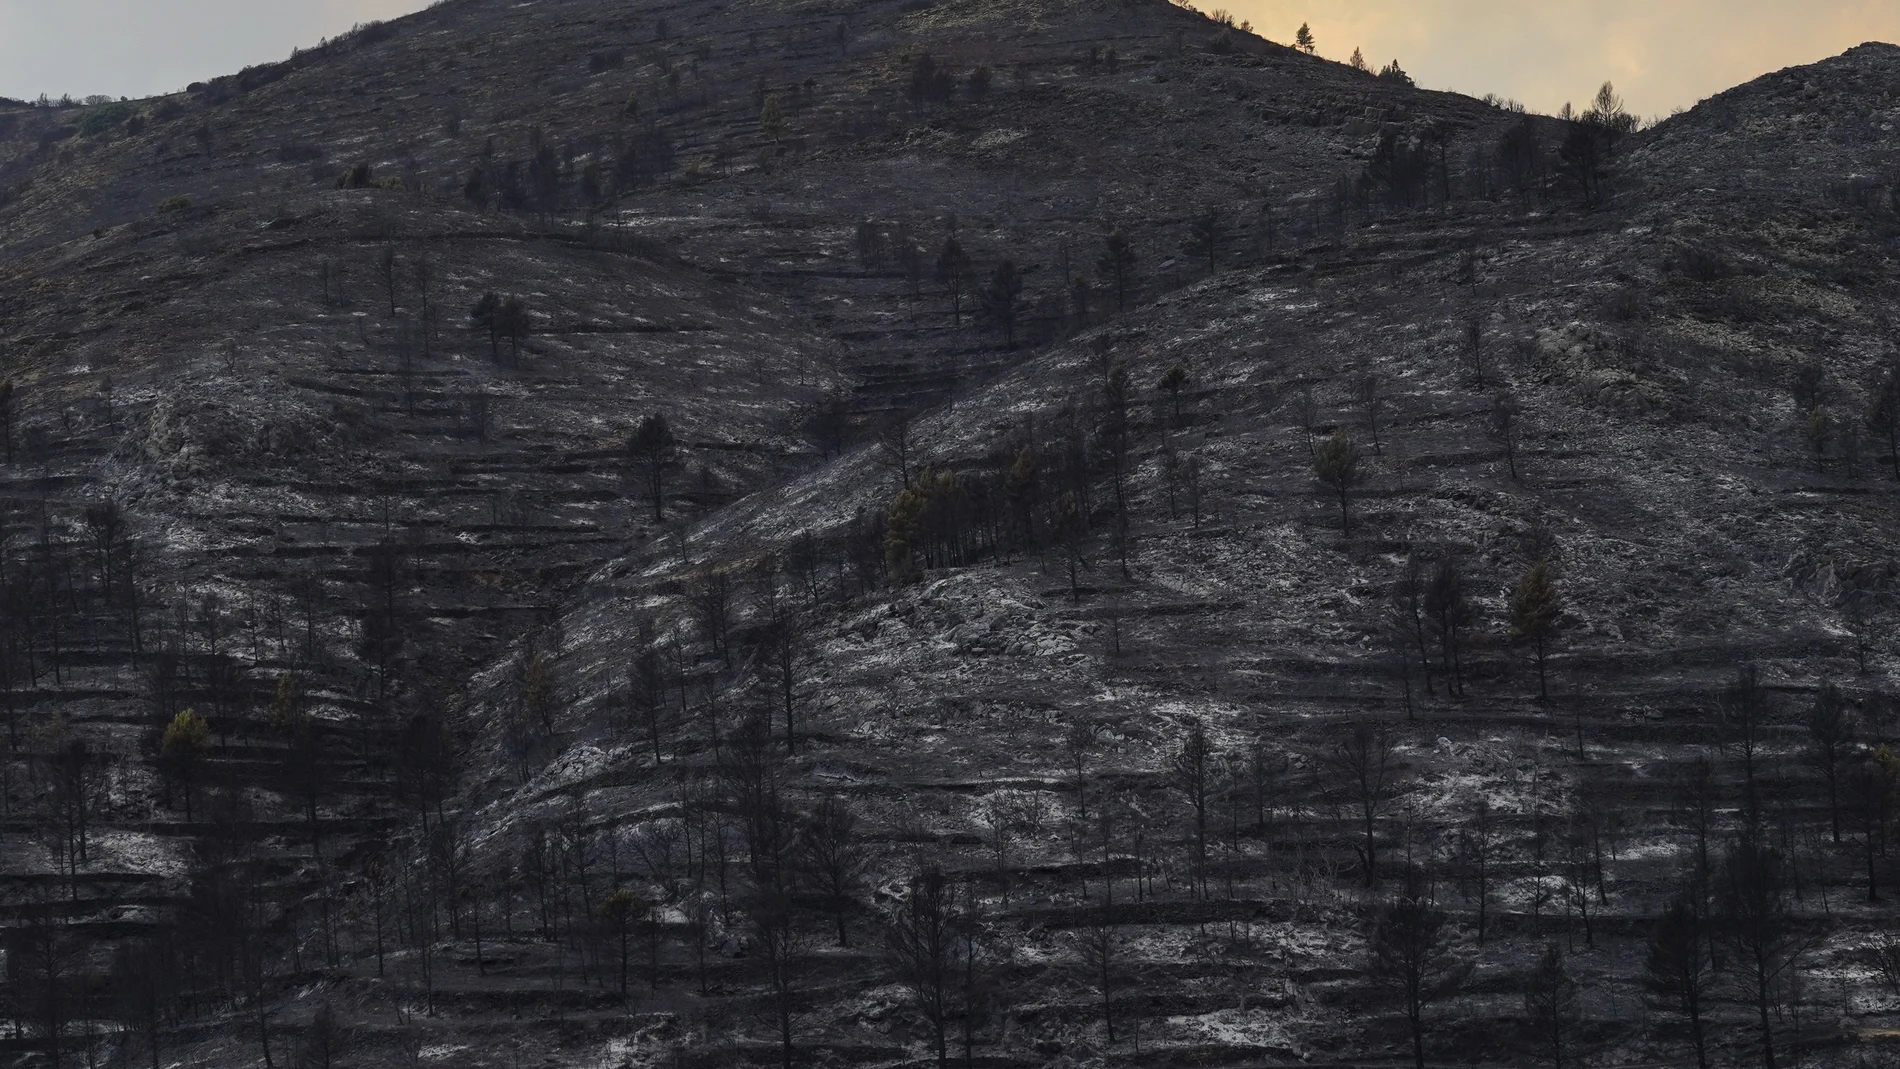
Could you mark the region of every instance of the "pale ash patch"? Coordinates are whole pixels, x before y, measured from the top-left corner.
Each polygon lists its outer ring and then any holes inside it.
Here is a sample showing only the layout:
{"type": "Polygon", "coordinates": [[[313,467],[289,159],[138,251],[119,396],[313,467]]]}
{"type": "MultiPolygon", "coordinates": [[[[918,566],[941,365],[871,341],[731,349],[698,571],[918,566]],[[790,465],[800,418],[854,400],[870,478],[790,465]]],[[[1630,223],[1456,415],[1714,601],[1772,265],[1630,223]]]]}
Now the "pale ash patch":
{"type": "Polygon", "coordinates": [[[91,833],[89,844],[91,859],[90,870],[94,872],[130,872],[174,878],[189,875],[191,859],[182,841],[176,838],[120,829],[99,829],[91,833]]]}
{"type": "Polygon", "coordinates": [[[972,141],[972,148],[980,151],[995,150],[1025,140],[1028,135],[1028,131],[1018,128],[1002,128],[985,132],[972,141]]]}
{"type": "Polygon", "coordinates": [[[1198,1015],[1165,1017],[1166,1024],[1176,1033],[1169,1039],[1207,1042],[1231,1048],[1250,1048],[1298,1051],[1301,1047],[1286,1027],[1284,1008],[1256,1008],[1243,1011],[1230,1007],[1198,1015]]]}

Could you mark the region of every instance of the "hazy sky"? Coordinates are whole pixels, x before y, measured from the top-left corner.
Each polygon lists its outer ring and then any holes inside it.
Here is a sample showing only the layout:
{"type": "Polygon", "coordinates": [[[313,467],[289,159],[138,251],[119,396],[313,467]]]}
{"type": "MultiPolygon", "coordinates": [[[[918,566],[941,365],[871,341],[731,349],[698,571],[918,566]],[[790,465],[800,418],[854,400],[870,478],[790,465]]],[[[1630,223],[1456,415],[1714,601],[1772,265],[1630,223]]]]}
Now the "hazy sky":
{"type": "Polygon", "coordinates": [[[1423,86],[1481,95],[1489,91],[1520,100],[1538,111],[1554,111],[1568,100],[1583,105],[1605,79],[1613,80],[1635,113],[1659,116],[1764,73],[1834,55],[1868,40],[1900,42],[1900,0],[1407,0],[1202,0],[1202,8],[1224,7],[1271,39],[1289,42],[1302,20],[1312,25],[1322,55],[1343,60],[1358,46],[1377,67],[1394,58],[1423,86]]]}
{"type": "Polygon", "coordinates": [[[286,58],[293,47],[312,45],[359,22],[403,14],[425,7],[428,0],[0,0],[0,95],[24,99],[46,94],[141,96],[183,88],[189,82],[236,71],[244,66],[286,58]]]}
{"type": "MultiPolygon", "coordinates": [[[[1605,78],[1613,79],[1637,112],[1655,116],[1771,70],[1818,59],[1868,40],[1900,41],[1900,0],[1389,0],[1201,0],[1203,8],[1225,7],[1270,38],[1287,42],[1301,21],[1311,22],[1325,56],[1344,59],[1358,45],[1376,65],[1394,58],[1423,85],[1480,94],[1495,91],[1549,112],[1568,100],[1583,102],[1605,78]]],[[[0,0],[0,95],[29,98],[42,92],[136,96],[178,89],[187,83],[273,59],[369,19],[390,17],[423,7],[427,0],[0,0]]]]}

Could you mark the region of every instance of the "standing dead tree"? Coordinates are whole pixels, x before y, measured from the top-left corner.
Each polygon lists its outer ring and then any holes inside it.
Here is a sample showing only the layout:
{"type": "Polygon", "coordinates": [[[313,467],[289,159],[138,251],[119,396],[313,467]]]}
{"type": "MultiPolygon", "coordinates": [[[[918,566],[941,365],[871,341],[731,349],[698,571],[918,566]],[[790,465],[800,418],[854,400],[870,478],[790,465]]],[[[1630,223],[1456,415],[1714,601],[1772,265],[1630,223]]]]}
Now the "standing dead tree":
{"type": "Polygon", "coordinates": [[[1103,1019],[1106,1043],[1112,1046],[1116,1041],[1113,992],[1116,973],[1116,957],[1118,938],[1114,927],[1105,913],[1091,923],[1085,925],[1075,933],[1076,944],[1084,969],[1098,992],[1103,1019]]]}
{"type": "Polygon", "coordinates": [[[1565,1048],[1580,1015],[1579,986],[1565,966],[1560,944],[1553,942],[1547,944],[1538,964],[1524,981],[1522,989],[1525,1011],[1534,1032],[1549,1051],[1553,1069],[1562,1069],[1565,1048]]]}
{"type": "Polygon", "coordinates": [[[1401,645],[1408,645],[1416,650],[1427,696],[1435,696],[1432,678],[1433,661],[1427,634],[1428,618],[1425,597],[1428,581],[1424,563],[1416,553],[1407,556],[1404,569],[1391,586],[1387,610],[1387,626],[1401,645]]]}
{"type": "Polygon", "coordinates": [[[1707,1069],[1708,1061],[1703,1018],[1711,987],[1712,971],[1705,948],[1709,936],[1699,905],[1692,897],[1696,892],[1693,882],[1687,892],[1671,902],[1648,936],[1643,981],[1644,990],[1652,1007],[1682,1015],[1689,1025],[1699,1069],[1707,1069]]]}
{"type": "Polygon", "coordinates": [[[1839,773],[1842,754],[1853,738],[1853,725],[1848,716],[1841,692],[1831,682],[1820,687],[1807,718],[1807,727],[1813,747],[1813,756],[1821,767],[1827,788],[1831,834],[1834,844],[1841,842],[1841,829],[1839,795],[1839,773]]]}
{"type": "Polygon", "coordinates": [[[1718,936],[1734,959],[1733,982],[1757,1017],[1765,1067],[1773,1069],[1777,1066],[1773,1020],[1780,1016],[1788,980],[1807,946],[1789,907],[1786,866],[1778,850],[1761,842],[1750,829],[1745,830],[1726,855],[1716,886],[1718,936]]]}
{"type": "Polygon", "coordinates": [[[656,767],[663,763],[661,737],[666,717],[668,684],[664,660],[658,645],[657,631],[652,621],[643,619],[638,626],[635,648],[628,671],[629,703],[635,730],[644,728],[656,767]]]}
{"type": "Polygon", "coordinates": [[[867,869],[869,859],[857,830],[858,817],[847,802],[835,795],[827,795],[819,803],[806,822],[806,829],[800,840],[801,863],[807,882],[818,892],[833,915],[839,947],[849,946],[847,921],[867,869]]]}
{"type": "Polygon", "coordinates": [[[1762,680],[1758,666],[1752,661],[1745,661],[1738,666],[1734,680],[1720,693],[1718,705],[1724,742],[1737,750],[1744,775],[1743,814],[1747,830],[1758,830],[1761,820],[1761,801],[1757,781],[1757,766],[1768,729],[1769,706],[1767,690],[1762,680]]]}
{"type": "Polygon", "coordinates": [[[1885,856],[1887,835],[1894,814],[1895,780],[1891,764],[1877,755],[1854,763],[1849,769],[1847,779],[1847,807],[1859,828],[1868,886],[1867,897],[1868,902],[1878,902],[1878,870],[1881,858],[1885,856]]]}
{"type": "Polygon", "coordinates": [[[1376,985],[1395,992],[1402,998],[1412,1041],[1416,1069],[1425,1069],[1424,1037],[1426,1008],[1433,1002],[1452,996],[1472,971],[1472,965],[1456,954],[1448,915],[1423,896],[1412,895],[1395,900],[1380,910],[1370,938],[1369,974],[1376,985]]]}
{"type": "Polygon", "coordinates": [[[654,523],[663,521],[664,492],[667,472],[675,464],[678,444],[667,420],[663,415],[656,413],[644,417],[628,440],[627,449],[629,456],[641,473],[652,507],[654,523]]]}
{"type": "Polygon", "coordinates": [[[1510,619],[1510,635],[1513,640],[1530,640],[1535,644],[1540,701],[1548,701],[1546,662],[1547,644],[1555,633],[1564,608],[1562,597],[1548,562],[1541,558],[1533,563],[1516,588],[1509,603],[1510,619]]]}
{"type": "Polygon", "coordinates": [[[1424,588],[1422,601],[1428,623],[1440,647],[1441,669],[1447,680],[1448,690],[1452,697],[1463,697],[1463,666],[1462,657],[1465,632],[1476,619],[1476,610],[1465,594],[1465,581],[1457,560],[1447,552],[1435,563],[1424,588]]]}
{"type": "Polygon", "coordinates": [[[1454,861],[1461,886],[1475,889],[1477,909],[1475,921],[1476,940],[1481,947],[1484,943],[1491,887],[1497,862],[1498,845],[1489,799],[1480,797],[1474,805],[1470,816],[1457,833],[1454,861]]]}
{"type": "Polygon", "coordinates": [[[1316,755],[1320,766],[1328,775],[1327,790],[1344,796],[1344,803],[1352,812],[1362,841],[1354,847],[1361,861],[1365,888],[1376,886],[1376,822],[1395,795],[1396,773],[1391,734],[1381,725],[1360,721],[1353,723],[1328,746],[1316,755]]]}
{"type": "Polygon", "coordinates": [[[769,665],[768,670],[779,693],[785,724],[785,742],[787,755],[795,752],[796,742],[794,693],[799,659],[805,648],[805,633],[797,614],[786,604],[779,604],[768,624],[764,636],[769,665]]]}
{"type": "Polygon", "coordinates": [[[1379,373],[1368,366],[1362,366],[1354,375],[1351,383],[1353,399],[1359,404],[1365,415],[1375,457],[1384,455],[1381,435],[1381,426],[1387,403],[1379,373]]]}
{"type": "Polygon", "coordinates": [[[730,806],[738,817],[746,847],[745,867],[751,890],[749,911],[758,967],[762,971],[780,1040],[783,1065],[788,1069],[793,1065],[793,1022],[803,1003],[796,987],[807,951],[807,936],[797,923],[798,842],[799,824],[784,795],[783,774],[765,717],[753,715],[742,724],[718,759],[730,806]]]}
{"type": "Polygon", "coordinates": [[[1511,479],[1515,482],[1519,477],[1516,461],[1522,437],[1522,420],[1521,407],[1514,394],[1507,390],[1500,390],[1494,397],[1486,419],[1486,436],[1503,449],[1511,479]]]}
{"type": "Polygon", "coordinates": [[[1211,747],[1203,726],[1197,722],[1190,726],[1187,735],[1170,761],[1167,771],[1169,785],[1181,795],[1192,811],[1194,843],[1194,875],[1196,892],[1202,899],[1206,897],[1207,869],[1207,831],[1209,806],[1212,794],[1213,764],[1211,747]]]}
{"type": "Polygon", "coordinates": [[[892,916],[886,931],[887,957],[932,1031],[938,1069],[947,1069],[946,1030],[952,1011],[959,922],[957,888],[941,870],[931,865],[921,870],[911,881],[905,899],[892,916]]]}
{"type": "Polygon", "coordinates": [[[1079,819],[1086,821],[1088,814],[1087,791],[1087,778],[1090,759],[1097,740],[1097,729],[1094,723],[1079,719],[1070,724],[1063,737],[1062,748],[1066,769],[1071,775],[1079,819]]]}

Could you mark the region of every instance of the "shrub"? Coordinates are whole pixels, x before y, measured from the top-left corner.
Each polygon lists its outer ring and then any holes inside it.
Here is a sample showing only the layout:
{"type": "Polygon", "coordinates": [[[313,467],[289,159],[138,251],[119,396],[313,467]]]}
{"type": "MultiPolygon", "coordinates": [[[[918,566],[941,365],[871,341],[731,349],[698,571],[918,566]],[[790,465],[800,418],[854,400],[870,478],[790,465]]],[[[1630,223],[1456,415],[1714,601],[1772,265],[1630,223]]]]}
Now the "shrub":
{"type": "Polygon", "coordinates": [[[281,63],[270,63],[244,68],[234,77],[235,85],[238,92],[248,92],[276,82],[285,77],[289,71],[289,65],[281,63]]]}
{"type": "Polygon", "coordinates": [[[1342,531],[1350,538],[1350,517],[1348,502],[1350,491],[1361,482],[1364,476],[1358,465],[1363,456],[1342,429],[1337,431],[1321,445],[1314,458],[1313,469],[1317,478],[1337,494],[1342,512],[1342,531]]]}
{"type": "Polygon", "coordinates": [[[158,205],[159,212],[172,213],[181,212],[187,210],[192,206],[189,199],[183,196],[174,196],[161,201],[158,205]]]}
{"type": "Polygon", "coordinates": [[[1379,71],[1377,77],[1383,80],[1394,82],[1409,87],[1415,85],[1414,81],[1401,67],[1396,59],[1395,59],[1379,71]]]}
{"type": "Polygon", "coordinates": [[[1681,246],[1664,264],[1664,269],[1681,275],[1692,282],[1709,283],[1720,281],[1743,273],[1721,250],[1706,244],[1694,243],[1681,246]]]}
{"type": "Polygon", "coordinates": [[[760,115],[760,128],[762,133],[776,144],[781,140],[786,127],[786,121],[783,109],[776,94],[767,94],[760,115]]]}
{"type": "Polygon", "coordinates": [[[88,107],[79,118],[77,125],[78,131],[82,136],[91,137],[96,136],[122,124],[136,115],[137,108],[128,102],[115,102],[88,107]]]}
{"type": "Polygon", "coordinates": [[[335,187],[339,189],[354,189],[371,187],[373,179],[373,169],[367,161],[360,161],[344,171],[337,179],[335,187]]]}
{"type": "Polygon", "coordinates": [[[938,65],[931,54],[923,53],[913,58],[907,95],[912,103],[920,106],[931,103],[948,102],[952,97],[957,79],[953,72],[938,65]]]}
{"type": "Polygon", "coordinates": [[[360,47],[366,47],[395,36],[395,27],[390,23],[380,20],[372,20],[366,23],[356,24],[347,33],[338,35],[333,44],[341,45],[347,43],[360,47]]]}
{"type": "Polygon", "coordinates": [[[178,713],[167,726],[161,736],[159,751],[160,760],[167,774],[181,782],[185,790],[187,814],[189,820],[192,797],[193,779],[208,748],[209,724],[192,709],[188,708],[178,713]]]}

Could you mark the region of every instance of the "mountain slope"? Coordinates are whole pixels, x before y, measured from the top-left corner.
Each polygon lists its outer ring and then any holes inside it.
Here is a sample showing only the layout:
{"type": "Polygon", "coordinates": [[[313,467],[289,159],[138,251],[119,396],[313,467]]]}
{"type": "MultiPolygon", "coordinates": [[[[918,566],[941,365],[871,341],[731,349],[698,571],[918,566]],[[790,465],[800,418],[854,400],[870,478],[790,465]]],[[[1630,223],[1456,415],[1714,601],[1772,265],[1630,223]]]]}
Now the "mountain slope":
{"type": "MultiPolygon", "coordinates": [[[[8,478],[8,711],[21,730],[8,791],[16,947],[49,946],[50,985],[10,984],[23,1052],[50,1048],[46,1014],[128,936],[177,931],[189,974],[162,1041],[208,1062],[252,1060],[258,1031],[310,1048],[326,1003],[361,1059],[770,1061],[789,1028],[797,1059],[897,1064],[926,1054],[928,1035],[879,944],[918,868],[947,869],[971,919],[986,992],[968,1034],[994,1064],[1150,1056],[1214,1065],[1399,1051],[1397,1007],[1364,982],[1365,924],[1378,901],[1425,882],[1468,934],[1479,906],[1454,880],[1479,797],[1491,803],[1493,938],[1464,996],[1433,1011],[1433,1057],[1522,1058],[1520,981],[1547,938],[1571,943],[1597,1052],[1669,1058],[1677,1040],[1636,1020],[1638,938],[1678,880],[1675,781],[1709,756],[1725,834],[1743,824],[1757,770],[1781,848],[1830,895],[1808,960],[1813,989],[1852,988],[1833,1036],[1875,1037],[1886,1012],[1855,949],[1884,915],[1857,903],[1858,845],[1827,840],[1824,780],[1806,756],[1806,709],[1834,682],[1871,742],[1891,734],[1892,484],[1860,418],[1891,359],[1893,207],[1882,196],[1894,50],[1881,45],[1732,91],[1617,148],[1602,209],[1584,213],[1562,183],[1561,126],[1370,78],[1153,3],[626,4],[457,2],[149,108],[144,127],[38,143],[40,127],[81,117],[31,113],[10,131],[0,323],[17,392],[8,478]],[[816,812],[827,794],[849,800],[869,857],[839,946],[807,872],[777,930],[762,817],[816,812]],[[1470,605],[1454,698],[1447,650],[1393,651],[1386,605],[1408,555],[1459,566],[1470,605]],[[1398,789],[1379,801],[1372,887],[1335,751],[1368,722],[1392,731],[1398,789]],[[1542,703],[1531,653],[1507,634],[1510,592],[1535,558],[1553,561],[1566,601],[1542,703]],[[158,778],[157,731],[187,704],[212,714],[198,818],[158,778]],[[1741,766],[1712,713],[1743,658],[1769,681],[1759,770],[1741,766]],[[681,434],[662,525],[652,524],[624,438],[653,411],[681,434]],[[67,859],[72,788],[49,757],[78,738],[92,746],[97,852],[67,859]],[[1005,257],[1023,272],[1015,339],[971,318],[971,297],[1005,257]],[[1335,429],[1360,441],[1362,482],[1342,504],[1314,482],[1312,450],[1335,429]],[[1198,723],[1214,749],[1204,859],[1176,758],[1198,723]],[[518,360],[467,314],[485,292],[521,295],[532,324],[518,360]],[[621,1004],[608,891],[625,886],[653,908],[632,920],[637,997],[621,1004]],[[900,489],[935,470],[908,553],[884,537],[900,489]],[[838,458],[814,413],[844,395],[857,444],[838,458]],[[973,257],[958,301],[936,267],[951,236],[973,257]],[[783,763],[742,725],[764,715],[798,743],[783,763]],[[1131,385],[1124,460],[1107,381],[1120,365],[1131,385]],[[1103,250],[1119,229],[1136,255],[1119,294],[1103,250]],[[358,161],[402,188],[335,188],[358,161]],[[1502,147],[1528,130],[1536,154],[1514,178],[1502,147]],[[641,724],[642,652],[664,699],[641,724]],[[130,538],[99,534],[106,499],[125,509],[130,538]],[[1079,778],[1067,744],[1079,724],[1091,740],[1079,778]]],[[[122,964],[76,1019],[126,1012],[142,969],[122,964]]],[[[1713,1012],[1746,1048],[1746,1007],[1724,994],[1713,1012]]]]}
{"type": "MultiPolygon", "coordinates": [[[[637,619],[693,637],[717,567],[749,575],[764,552],[796,555],[800,531],[832,532],[835,557],[796,700],[805,746],[786,774],[807,799],[842,791],[869,815],[889,876],[930,860],[968,878],[1018,1014],[991,1036],[999,1054],[1027,1032],[1049,1047],[1104,1049],[1086,949],[1105,894],[1114,896],[1124,1034],[1145,1002],[1151,1043],[1178,1060],[1369,1054],[1399,1039],[1390,1018],[1364,1016],[1362,903],[1337,882],[1351,861],[1350,798],[1324,764],[1347,722],[1392,724],[1404,785],[1379,822],[1386,869],[1457,874],[1457,839],[1486,800],[1500,889],[1489,906],[1508,938],[1480,955],[1473,994],[1441,1013],[1433,1048],[1446,1056],[1508,1058],[1524,1039],[1489,1026],[1522,1013],[1513,988],[1546,937],[1574,943],[1598,1048],[1668,1058],[1669,1042],[1612,1007],[1639,1002],[1635,946],[1675,884],[1681,835],[1666,818],[1697,759],[1714,761],[1722,825],[1743,825],[1745,769],[1715,711],[1740,662],[1756,664],[1772,697],[1755,760],[1773,769],[1773,821],[1791,860],[1824,884],[1853,884],[1858,847],[1799,837],[1829,821],[1821,775],[1807,757],[1807,709],[1836,685],[1870,741],[1892,732],[1892,671],[1883,625],[1860,615],[1891,591],[1893,498],[1882,445],[1846,445],[1890,361],[1891,264],[1842,273],[1840,245],[1819,252],[1801,231],[1830,226],[1845,246],[1877,240],[1892,218],[1881,204],[1850,211],[1817,192],[1725,219],[1695,218],[1641,184],[1648,161],[1721,152],[1693,113],[1641,138],[1625,155],[1613,208],[1590,216],[1523,214],[1470,203],[1442,218],[1395,216],[1268,270],[1231,270],[1117,319],[935,412],[917,427],[911,464],[954,471],[968,496],[945,503],[951,566],[885,595],[859,596],[847,573],[864,515],[879,515],[901,487],[876,447],[702,523],[693,555],[603,570],[564,629],[564,687],[597,716],[572,722],[570,756],[517,786],[500,768],[480,815],[507,823],[580,805],[604,835],[655,835],[713,755],[704,711],[675,726],[665,763],[612,732],[637,619]],[[1384,607],[1407,552],[1458,561],[1475,611],[1457,700],[1394,668],[1384,607]],[[1210,904],[1194,901],[1191,817],[1174,763],[1194,723],[1234,765],[1210,904]],[[1104,369],[1124,361],[1142,396],[1132,410],[1130,575],[1119,575],[1108,461],[1062,471],[1078,442],[1103,450],[1104,369]],[[1377,376],[1383,455],[1367,456],[1350,539],[1312,471],[1301,396],[1314,392],[1313,433],[1373,437],[1359,390],[1377,376]],[[1508,602],[1517,579],[1541,555],[1556,564],[1568,604],[1544,704],[1530,653],[1507,642],[1508,602]],[[1095,731],[1086,789],[1121,809],[1108,888],[1064,745],[1078,723],[1095,731]],[[1093,500],[1079,593],[1072,596],[1053,505],[1065,490],[1093,500]],[[1005,476],[1026,444],[1043,460],[1036,536],[1015,530],[1005,476]],[[1166,447],[1201,461],[1202,523],[1168,493],[1166,447]],[[1190,369],[1183,416],[1157,384],[1172,365],[1190,369]],[[1838,413],[1817,463],[1806,403],[1838,413]],[[1495,422],[1500,388],[1514,397],[1513,458],[1495,422]],[[1474,319],[1488,364],[1477,382],[1465,330],[1474,319]],[[1819,365],[1811,396],[1791,398],[1789,384],[1819,365]],[[1609,838],[1614,862],[1593,861],[1592,838],[1609,838]],[[1246,921],[1219,936],[1206,919],[1246,921]],[[1144,881],[1167,880],[1151,907],[1144,881]]],[[[1828,931],[1807,949],[1809,975],[1866,983],[1858,947],[1885,913],[1836,890],[1828,931]]],[[[854,995],[818,980],[816,1020],[852,1023],[887,990],[868,977],[854,995]]],[[[1873,1034],[1883,1005],[1868,991],[1834,1035],[1873,1034]]],[[[772,708],[769,639],[751,704],[772,708]]],[[[504,683],[489,700],[494,720],[507,721],[518,693],[504,683]]],[[[1445,890],[1445,904],[1469,927],[1477,904],[1445,890]]],[[[822,1051],[838,1032],[813,1022],[803,1034],[822,1051]]],[[[758,603],[735,628],[764,627],[771,610],[758,603]]]]}

